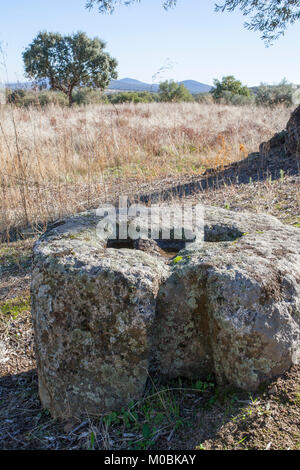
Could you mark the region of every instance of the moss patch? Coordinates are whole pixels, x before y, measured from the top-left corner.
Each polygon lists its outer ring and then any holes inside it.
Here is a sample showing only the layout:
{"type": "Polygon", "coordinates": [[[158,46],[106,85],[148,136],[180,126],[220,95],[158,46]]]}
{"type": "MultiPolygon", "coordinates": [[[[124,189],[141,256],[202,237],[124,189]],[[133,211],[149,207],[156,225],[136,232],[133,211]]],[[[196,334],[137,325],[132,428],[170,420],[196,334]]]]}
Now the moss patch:
{"type": "Polygon", "coordinates": [[[173,259],[173,263],[176,264],[182,261],[183,259],[183,257],[181,256],[177,256],[177,257],[173,259]]]}
{"type": "Polygon", "coordinates": [[[28,297],[19,297],[12,299],[8,300],[0,305],[0,314],[2,318],[11,318],[15,319],[16,318],[20,315],[30,310],[30,296],[26,296],[28,297]]]}

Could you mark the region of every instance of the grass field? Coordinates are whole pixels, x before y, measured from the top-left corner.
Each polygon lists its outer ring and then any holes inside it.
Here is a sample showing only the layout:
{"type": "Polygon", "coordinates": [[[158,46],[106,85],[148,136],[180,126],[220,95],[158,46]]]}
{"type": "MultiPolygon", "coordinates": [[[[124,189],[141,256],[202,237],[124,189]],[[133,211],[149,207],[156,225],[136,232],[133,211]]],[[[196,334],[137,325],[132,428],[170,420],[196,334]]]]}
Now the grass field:
{"type": "Polygon", "coordinates": [[[52,106],[43,109],[2,107],[0,111],[0,232],[7,231],[11,228],[42,224],[50,220],[91,207],[97,207],[100,202],[111,198],[115,191],[126,193],[130,190],[140,191],[144,184],[166,178],[179,180],[186,175],[200,175],[208,168],[222,167],[233,161],[241,160],[251,152],[257,151],[260,143],[268,139],[276,132],[284,128],[291,111],[285,107],[269,108],[227,106],[195,103],[170,104],[164,103],[134,105],[98,105],[69,109],[52,106]]]}

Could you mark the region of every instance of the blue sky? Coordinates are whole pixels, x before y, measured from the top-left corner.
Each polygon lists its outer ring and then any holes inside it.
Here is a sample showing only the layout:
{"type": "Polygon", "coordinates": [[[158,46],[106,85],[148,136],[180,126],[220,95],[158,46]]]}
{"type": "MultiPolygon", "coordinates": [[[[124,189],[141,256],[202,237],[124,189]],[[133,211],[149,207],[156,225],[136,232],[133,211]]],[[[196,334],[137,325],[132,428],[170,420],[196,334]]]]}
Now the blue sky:
{"type": "Polygon", "coordinates": [[[0,12],[0,40],[4,45],[7,56],[6,63],[9,81],[24,80],[22,56],[22,52],[40,30],[69,33],[79,30],[85,31],[90,36],[99,36],[107,42],[107,51],[119,61],[119,78],[130,77],[151,83],[156,72],[166,64],[170,67],[155,80],[171,79],[179,80],[192,79],[209,84],[215,79],[231,73],[248,85],[255,85],[261,82],[276,83],[285,77],[291,82],[300,83],[300,57],[299,43],[300,23],[289,28],[285,37],[276,42],[271,48],[266,48],[257,33],[248,31],[243,28],[244,17],[239,12],[222,14],[214,12],[215,0],[179,0],[176,8],[167,12],[162,9],[160,0],[143,0],[141,4],[117,9],[113,15],[100,15],[96,9],[89,11],[85,9],[85,0],[16,0],[8,2],[3,0],[0,12]]]}

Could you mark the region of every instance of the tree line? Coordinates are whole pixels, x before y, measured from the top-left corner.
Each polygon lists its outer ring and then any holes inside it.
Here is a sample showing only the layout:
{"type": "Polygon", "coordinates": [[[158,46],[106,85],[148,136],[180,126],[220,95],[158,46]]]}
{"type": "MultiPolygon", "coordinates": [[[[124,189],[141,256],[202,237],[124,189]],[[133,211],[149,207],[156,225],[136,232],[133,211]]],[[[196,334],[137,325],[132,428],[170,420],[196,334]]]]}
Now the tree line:
{"type": "MultiPolygon", "coordinates": [[[[214,86],[211,92],[192,95],[183,84],[179,84],[174,81],[164,81],[159,86],[159,90],[156,94],[145,91],[135,92],[129,91],[109,93],[109,91],[105,93],[101,90],[87,87],[82,87],[74,90],[72,97],[72,106],[83,106],[93,104],[123,104],[127,103],[182,102],[217,103],[221,104],[243,106],[243,105],[272,106],[282,105],[291,106],[293,103],[293,95],[295,91],[295,87],[284,80],[277,85],[260,84],[262,85],[250,89],[244,86],[232,76],[224,77],[221,81],[215,79],[214,86]]],[[[32,106],[41,107],[53,104],[63,106],[69,106],[68,96],[61,91],[56,91],[45,89],[21,89],[11,90],[7,89],[7,101],[12,104],[21,107],[28,107],[32,106]]]]}

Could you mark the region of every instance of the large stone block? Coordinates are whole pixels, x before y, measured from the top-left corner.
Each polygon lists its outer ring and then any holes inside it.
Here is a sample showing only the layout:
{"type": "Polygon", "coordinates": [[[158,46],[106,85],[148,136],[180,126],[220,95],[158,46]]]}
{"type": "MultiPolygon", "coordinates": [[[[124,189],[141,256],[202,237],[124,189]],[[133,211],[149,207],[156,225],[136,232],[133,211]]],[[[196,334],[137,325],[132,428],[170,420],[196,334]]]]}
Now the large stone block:
{"type": "Polygon", "coordinates": [[[93,212],[81,214],[53,226],[35,245],[32,284],[32,309],[35,332],[40,396],[43,404],[56,417],[76,416],[82,413],[98,414],[125,406],[128,402],[142,397],[149,373],[155,373],[166,379],[182,376],[197,378],[213,372],[220,383],[228,383],[247,390],[255,390],[261,384],[284,372],[294,363],[299,362],[300,314],[300,230],[284,225],[272,217],[259,214],[240,214],[208,206],[205,210],[205,242],[202,246],[190,244],[181,250],[175,262],[165,255],[156,240],[128,242],[123,246],[98,239],[95,228],[99,220],[93,212]]]}

